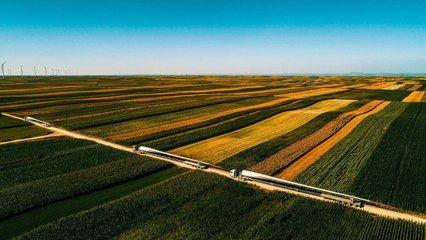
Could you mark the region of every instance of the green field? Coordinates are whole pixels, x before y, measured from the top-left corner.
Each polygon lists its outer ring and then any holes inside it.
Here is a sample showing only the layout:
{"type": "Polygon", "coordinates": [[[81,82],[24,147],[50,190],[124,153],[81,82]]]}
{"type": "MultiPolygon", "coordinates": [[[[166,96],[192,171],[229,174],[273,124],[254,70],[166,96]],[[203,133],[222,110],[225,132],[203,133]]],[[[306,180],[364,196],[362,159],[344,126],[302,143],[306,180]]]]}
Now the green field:
{"type": "Polygon", "coordinates": [[[78,140],[63,138],[51,138],[51,139],[0,146],[1,151],[7,154],[2,155],[0,162],[1,169],[0,208],[0,219],[4,219],[25,211],[59,200],[100,189],[156,172],[169,167],[169,164],[152,160],[102,146],[83,140],[78,140]]]}
{"type": "Polygon", "coordinates": [[[297,177],[297,181],[357,195],[405,209],[426,213],[424,202],[426,196],[425,189],[423,146],[426,142],[424,138],[425,118],[425,105],[420,103],[393,103],[381,112],[368,118],[363,122],[350,134],[312,166],[297,177]]]}
{"type": "Polygon", "coordinates": [[[34,126],[31,124],[8,117],[0,115],[0,142],[4,142],[9,141],[33,137],[45,135],[51,132],[42,128],[34,126]]]}
{"type": "Polygon", "coordinates": [[[380,147],[376,149],[368,160],[365,166],[360,172],[352,185],[351,189],[354,193],[362,195],[372,199],[380,199],[392,205],[411,210],[426,213],[426,207],[425,203],[426,195],[426,166],[425,162],[426,150],[426,112],[426,105],[419,103],[409,103],[405,110],[391,125],[384,135],[380,143],[380,147]]]}
{"type": "Polygon", "coordinates": [[[329,203],[322,203],[281,193],[265,193],[242,184],[214,175],[197,172],[192,172],[160,183],[128,195],[124,197],[61,219],[50,224],[40,227],[21,236],[17,239],[42,239],[59,238],[63,239],[72,238],[87,239],[110,238],[115,237],[119,239],[207,239],[284,239],[288,238],[297,239],[375,239],[379,237],[384,237],[392,239],[421,239],[425,237],[425,226],[404,222],[388,220],[373,217],[365,213],[329,203]]]}

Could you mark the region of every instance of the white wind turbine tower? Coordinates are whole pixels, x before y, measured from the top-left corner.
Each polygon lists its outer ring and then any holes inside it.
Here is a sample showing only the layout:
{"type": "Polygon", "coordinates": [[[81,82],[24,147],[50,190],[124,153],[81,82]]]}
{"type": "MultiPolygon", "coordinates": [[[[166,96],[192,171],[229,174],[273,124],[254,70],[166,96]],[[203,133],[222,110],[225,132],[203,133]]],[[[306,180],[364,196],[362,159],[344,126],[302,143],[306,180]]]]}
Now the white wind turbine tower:
{"type": "Polygon", "coordinates": [[[6,61],[2,63],[1,66],[2,69],[3,79],[5,78],[4,65],[5,65],[7,61],[6,61]]]}
{"type": "Polygon", "coordinates": [[[21,78],[23,78],[23,67],[24,66],[20,65],[21,73],[21,78]]]}
{"type": "Polygon", "coordinates": [[[37,71],[36,66],[32,67],[34,68],[34,77],[37,77],[37,71]]]}
{"type": "Polygon", "coordinates": [[[43,64],[44,68],[46,77],[48,75],[47,72],[47,67],[44,65],[43,64]]]}

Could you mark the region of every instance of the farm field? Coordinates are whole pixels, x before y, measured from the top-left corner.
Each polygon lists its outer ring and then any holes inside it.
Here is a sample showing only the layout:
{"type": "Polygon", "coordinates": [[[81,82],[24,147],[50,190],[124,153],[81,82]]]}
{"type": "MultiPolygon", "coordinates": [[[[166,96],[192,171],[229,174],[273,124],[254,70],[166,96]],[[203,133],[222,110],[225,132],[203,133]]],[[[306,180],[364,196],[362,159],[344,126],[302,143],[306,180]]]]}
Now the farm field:
{"type": "Polygon", "coordinates": [[[424,226],[406,222],[376,218],[362,212],[329,203],[319,203],[315,201],[280,193],[265,193],[242,184],[215,175],[198,172],[190,172],[137,191],[126,196],[78,213],[70,215],[21,235],[17,239],[77,238],[82,239],[104,238],[131,239],[154,239],[158,238],[167,239],[199,239],[203,238],[218,239],[246,239],[251,238],[274,239],[291,236],[296,239],[304,239],[309,238],[326,239],[376,238],[385,235],[390,238],[397,239],[421,239],[426,235],[424,226]],[[306,227],[318,230],[314,232],[306,231],[306,227]],[[323,227],[325,225],[332,225],[339,229],[323,227]],[[101,226],[93,229],[93,225],[101,226]]]}
{"type": "MultiPolygon", "coordinates": [[[[355,117],[361,114],[372,111],[375,108],[383,101],[374,100],[353,111],[343,113],[313,133],[306,137],[294,143],[289,146],[266,159],[260,163],[252,167],[251,170],[257,172],[272,175],[281,169],[282,169],[289,165],[313,148],[334,134],[355,117]]],[[[301,162],[300,160],[297,162],[301,162]]]]}
{"type": "Polygon", "coordinates": [[[326,100],[300,110],[295,110],[282,113],[268,119],[239,130],[223,135],[203,141],[186,146],[172,151],[174,153],[187,156],[204,161],[215,163],[219,162],[240,152],[249,148],[270,140],[281,135],[283,135],[299,127],[313,119],[320,114],[332,111],[337,110],[346,106],[353,102],[352,100],[326,100]]]}
{"type": "Polygon", "coordinates": [[[1,172],[0,183],[0,219],[5,219],[17,214],[52,202],[110,186],[122,182],[126,181],[170,167],[169,164],[152,160],[102,146],[83,140],[71,139],[63,137],[55,137],[34,141],[1,145],[0,168],[1,172]]]}
{"type": "Polygon", "coordinates": [[[363,122],[351,133],[323,156],[309,168],[296,177],[297,181],[364,196],[401,208],[419,212],[426,213],[423,202],[425,197],[424,186],[424,155],[422,146],[425,142],[423,133],[424,123],[424,105],[420,103],[392,103],[382,111],[368,118],[363,122]]]}
{"type": "Polygon", "coordinates": [[[0,142],[4,142],[26,138],[28,138],[45,135],[49,134],[50,132],[42,128],[36,127],[29,123],[23,122],[15,119],[0,115],[0,142]]]}
{"type": "Polygon", "coordinates": [[[390,102],[384,102],[379,105],[373,109],[356,117],[350,121],[338,131],[336,132],[330,137],[315,148],[308,152],[294,163],[290,165],[282,172],[276,175],[279,177],[286,179],[292,179],[296,176],[302,172],[311,165],[317,160],[324,154],[328,152],[332,147],[338,143],[345,137],[360,123],[366,118],[383,110],[390,102]]]}
{"type": "MultiPolygon", "coordinates": [[[[0,111],[19,117],[30,116],[51,123],[56,127],[130,147],[145,146],[216,164],[225,170],[244,169],[377,201],[417,216],[426,216],[425,153],[426,110],[425,95],[426,81],[420,77],[287,76],[135,76],[117,77],[83,76],[79,77],[27,78],[7,78],[0,83],[0,111]]],[[[401,220],[393,220],[331,203],[314,200],[281,192],[265,192],[243,183],[200,171],[184,169],[159,160],[115,149],[86,140],[71,138],[11,117],[0,116],[0,234],[0,239],[100,238],[135,239],[261,239],[425,239],[426,226],[401,220]]]]}

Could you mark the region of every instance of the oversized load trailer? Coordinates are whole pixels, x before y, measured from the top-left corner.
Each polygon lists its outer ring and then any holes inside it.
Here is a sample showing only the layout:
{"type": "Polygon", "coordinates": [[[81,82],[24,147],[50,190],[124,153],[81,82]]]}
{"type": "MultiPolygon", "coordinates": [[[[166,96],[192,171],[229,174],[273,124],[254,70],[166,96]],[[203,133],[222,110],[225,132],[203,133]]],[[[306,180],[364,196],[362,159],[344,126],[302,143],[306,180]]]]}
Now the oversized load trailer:
{"type": "Polygon", "coordinates": [[[341,204],[362,208],[366,202],[370,204],[375,203],[369,200],[350,195],[332,191],[294,182],[278,178],[272,177],[271,176],[249,171],[245,170],[239,171],[234,169],[229,172],[232,177],[241,178],[244,180],[256,181],[279,187],[286,188],[297,191],[303,193],[317,196],[322,197],[326,199],[335,201],[341,204]]]}
{"type": "Polygon", "coordinates": [[[24,119],[26,121],[40,124],[46,127],[52,127],[52,124],[48,123],[43,121],[29,116],[25,116],[24,119]]]}
{"type": "Polygon", "coordinates": [[[200,161],[193,159],[181,156],[158,150],[143,146],[133,146],[133,151],[143,154],[150,155],[158,157],[167,159],[172,161],[176,161],[187,165],[191,167],[200,169],[204,169],[208,168],[211,164],[200,161]]]}

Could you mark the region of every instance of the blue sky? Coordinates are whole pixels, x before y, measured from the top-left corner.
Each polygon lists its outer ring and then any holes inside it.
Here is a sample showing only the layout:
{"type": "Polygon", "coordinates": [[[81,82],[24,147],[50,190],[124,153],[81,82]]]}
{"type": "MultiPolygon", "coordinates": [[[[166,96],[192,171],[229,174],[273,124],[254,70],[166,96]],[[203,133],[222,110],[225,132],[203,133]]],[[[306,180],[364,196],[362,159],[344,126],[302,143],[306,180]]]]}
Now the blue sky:
{"type": "Polygon", "coordinates": [[[19,65],[24,65],[25,72],[30,72],[33,65],[51,67],[76,70],[81,74],[255,74],[385,72],[391,73],[406,72],[426,72],[426,1],[315,1],[309,0],[291,1],[217,0],[213,1],[191,0],[172,1],[168,0],[144,1],[67,1],[0,1],[2,12],[0,19],[0,61],[8,60],[7,67],[17,74],[19,65]]]}

